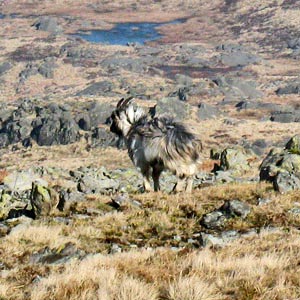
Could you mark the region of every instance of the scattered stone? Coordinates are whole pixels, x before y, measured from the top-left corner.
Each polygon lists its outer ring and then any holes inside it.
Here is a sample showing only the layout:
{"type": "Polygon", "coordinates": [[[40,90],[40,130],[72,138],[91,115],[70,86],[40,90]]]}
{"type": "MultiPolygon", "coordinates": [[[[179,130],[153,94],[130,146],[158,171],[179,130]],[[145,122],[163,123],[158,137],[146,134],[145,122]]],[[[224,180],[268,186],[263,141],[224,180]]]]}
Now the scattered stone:
{"type": "Polygon", "coordinates": [[[54,74],[54,69],[57,68],[57,65],[53,59],[54,58],[47,58],[38,68],[37,70],[39,74],[40,74],[46,78],[53,78],[54,74]]]}
{"type": "MultiPolygon", "coordinates": [[[[102,148],[111,147],[117,147],[119,146],[119,140],[118,136],[106,129],[101,127],[97,127],[99,128],[95,128],[92,133],[92,147],[98,147],[102,148]]],[[[122,148],[123,147],[118,147],[120,148],[122,148]]]]}
{"type": "Polygon", "coordinates": [[[87,128],[99,127],[98,126],[99,124],[103,124],[107,122],[112,112],[115,108],[114,106],[109,103],[105,102],[101,103],[97,102],[93,102],[87,110],[88,118],[89,116],[90,127],[87,128]]]}
{"type": "Polygon", "coordinates": [[[274,190],[279,192],[281,193],[285,193],[294,190],[299,190],[300,188],[300,172],[297,177],[295,174],[286,172],[279,172],[275,177],[273,183],[274,190]]]}
{"type": "Polygon", "coordinates": [[[204,215],[200,222],[205,228],[212,229],[220,229],[224,228],[225,224],[227,220],[226,216],[224,215],[222,211],[217,210],[210,213],[204,215]]]}
{"type": "Polygon", "coordinates": [[[278,95],[293,94],[300,94],[300,84],[299,82],[297,83],[291,83],[285,86],[286,87],[281,87],[276,90],[276,94],[278,95]]]}
{"type": "Polygon", "coordinates": [[[110,199],[112,200],[112,205],[113,206],[118,209],[128,205],[128,204],[135,207],[140,208],[142,207],[142,205],[139,201],[131,199],[130,199],[128,194],[119,194],[110,199]]]}
{"type": "Polygon", "coordinates": [[[117,180],[113,179],[111,175],[103,168],[98,169],[86,168],[81,168],[76,171],[71,172],[71,176],[75,177],[78,182],[78,191],[87,194],[92,194],[96,193],[103,194],[108,194],[118,191],[120,183],[117,180]]]}
{"type": "Polygon", "coordinates": [[[205,103],[201,103],[198,105],[198,109],[197,114],[199,120],[205,120],[218,117],[220,114],[220,113],[219,109],[211,105],[205,103]]]}
{"type": "Polygon", "coordinates": [[[50,249],[46,247],[39,251],[31,255],[29,262],[31,264],[63,264],[72,259],[77,258],[81,258],[85,255],[84,251],[80,250],[77,249],[75,245],[71,243],[68,243],[57,249],[50,249]]]}
{"type": "Polygon", "coordinates": [[[187,118],[190,114],[190,109],[191,111],[190,105],[181,101],[176,99],[177,98],[170,97],[172,98],[164,98],[158,101],[156,106],[155,107],[155,115],[166,115],[171,117],[175,119],[176,120],[180,121],[187,118]]]}
{"type": "Polygon", "coordinates": [[[85,201],[85,194],[82,193],[77,191],[73,191],[67,190],[69,191],[61,190],[59,193],[59,202],[57,206],[57,207],[60,211],[64,211],[66,212],[71,211],[74,206],[75,208],[77,204],[81,202],[85,201]]]}
{"type": "Polygon", "coordinates": [[[204,247],[208,247],[219,248],[224,246],[225,244],[223,239],[219,237],[215,236],[211,234],[203,233],[201,233],[199,240],[200,241],[200,245],[204,247]]]}
{"type": "Polygon", "coordinates": [[[249,213],[250,213],[251,209],[249,205],[238,200],[227,200],[220,208],[216,210],[206,214],[203,216],[200,222],[201,225],[208,229],[213,229],[220,230],[224,228],[228,219],[238,217],[245,219],[249,213]]]}
{"type": "Polygon", "coordinates": [[[263,97],[263,92],[256,90],[257,84],[254,80],[250,81],[241,80],[240,78],[233,77],[217,76],[213,81],[224,95],[224,98],[221,104],[226,104],[237,103],[241,102],[241,99],[257,99],[263,97]]]}
{"type": "Polygon", "coordinates": [[[236,180],[232,173],[232,171],[225,171],[219,170],[215,172],[215,181],[221,183],[226,183],[235,182],[236,180]]]}
{"type": "Polygon", "coordinates": [[[288,48],[295,50],[296,50],[300,49],[300,38],[294,38],[289,41],[288,42],[288,48]]]}
{"type": "Polygon", "coordinates": [[[122,248],[117,244],[113,243],[115,244],[112,244],[110,251],[110,255],[111,254],[121,253],[122,252],[122,248]]]}
{"type": "Polygon", "coordinates": [[[57,52],[57,47],[49,45],[48,45],[44,47],[33,47],[33,43],[30,43],[23,46],[18,47],[14,52],[12,52],[10,56],[13,61],[19,62],[23,62],[27,63],[30,61],[36,61],[47,58],[48,57],[58,57],[59,55],[58,50],[57,52]]]}
{"type": "Polygon", "coordinates": [[[116,95],[114,93],[112,94],[111,92],[114,87],[113,83],[109,81],[101,81],[99,82],[93,83],[83,90],[77,93],[76,96],[112,96],[116,95]]]}
{"type": "Polygon", "coordinates": [[[32,137],[37,141],[38,145],[43,146],[48,146],[60,144],[64,145],[75,142],[79,139],[79,128],[72,116],[68,112],[63,114],[56,114],[48,115],[44,118],[37,118],[34,123],[34,128],[31,134],[32,137]]]}
{"type": "Polygon", "coordinates": [[[228,231],[222,232],[220,236],[216,236],[202,232],[201,231],[199,239],[201,247],[206,247],[221,248],[228,244],[229,243],[241,237],[241,236],[237,231],[231,230],[232,231],[228,231]]]}
{"type": "Polygon", "coordinates": [[[246,203],[242,202],[238,200],[229,200],[231,201],[226,201],[220,209],[222,212],[226,214],[227,218],[236,217],[246,218],[247,216],[251,211],[251,210],[250,206],[246,203]]]}
{"type": "Polygon", "coordinates": [[[293,208],[288,211],[288,212],[294,215],[300,215],[300,208],[299,207],[295,207],[293,208]]]}
{"type": "Polygon", "coordinates": [[[186,75],[180,74],[176,74],[175,76],[175,80],[177,85],[183,87],[191,87],[193,84],[193,79],[190,77],[186,75]]]}
{"type": "Polygon", "coordinates": [[[224,65],[231,67],[241,67],[246,66],[252,64],[256,64],[260,62],[261,62],[261,58],[259,56],[245,52],[239,51],[234,51],[236,52],[229,53],[225,53],[220,55],[220,62],[224,65]]]}
{"type": "Polygon", "coordinates": [[[282,109],[282,106],[278,104],[262,102],[263,101],[251,100],[243,100],[239,102],[234,106],[236,107],[238,111],[241,111],[247,109],[258,110],[262,110],[277,111],[282,109]]]}
{"type": "Polygon", "coordinates": [[[0,76],[1,76],[11,69],[12,68],[12,64],[9,62],[4,62],[0,64],[0,76]]]}
{"type": "Polygon", "coordinates": [[[274,122],[287,123],[296,122],[300,122],[300,111],[298,110],[284,111],[278,110],[280,111],[273,111],[271,114],[270,120],[274,122]]]}
{"type": "Polygon", "coordinates": [[[269,204],[272,200],[268,198],[264,199],[266,198],[258,198],[257,203],[257,205],[261,206],[269,204]]]}
{"type": "Polygon", "coordinates": [[[58,25],[57,20],[57,19],[53,17],[43,16],[39,18],[33,25],[37,30],[47,31],[53,33],[57,33],[62,32],[62,28],[58,25]]]}

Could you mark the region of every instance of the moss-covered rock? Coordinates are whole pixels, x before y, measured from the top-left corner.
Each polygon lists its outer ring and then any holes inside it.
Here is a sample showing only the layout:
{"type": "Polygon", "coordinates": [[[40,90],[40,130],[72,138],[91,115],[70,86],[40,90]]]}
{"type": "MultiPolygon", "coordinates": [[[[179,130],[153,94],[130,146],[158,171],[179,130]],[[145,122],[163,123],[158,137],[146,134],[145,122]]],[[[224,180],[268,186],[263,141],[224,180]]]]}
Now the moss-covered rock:
{"type": "Polygon", "coordinates": [[[300,172],[300,155],[291,153],[287,149],[283,149],[273,148],[269,153],[263,161],[260,167],[260,180],[268,181],[273,182],[275,178],[278,174],[283,172],[286,173],[295,173],[300,172]]]}
{"type": "Polygon", "coordinates": [[[291,153],[300,155],[300,135],[296,135],[290,139],[286,145],[285,148],[291,153]]]}
{"type": "Polygon", "coordinates": [[[41,185],[37,183],[33,183],[30,197],[32,208],[36,217],[49,215],[54,208],[56,208],[59,202],[59,197],[57,193],[57,192],[50,188],[41,185]]]}

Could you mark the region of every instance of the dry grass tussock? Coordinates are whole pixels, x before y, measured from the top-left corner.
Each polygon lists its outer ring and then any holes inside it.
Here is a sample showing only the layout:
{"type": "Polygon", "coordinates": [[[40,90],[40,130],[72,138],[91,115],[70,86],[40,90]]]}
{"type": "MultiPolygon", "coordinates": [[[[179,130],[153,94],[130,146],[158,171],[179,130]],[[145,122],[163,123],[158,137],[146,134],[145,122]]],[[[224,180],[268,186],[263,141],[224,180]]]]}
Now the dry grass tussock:
{"type": "Polygon", "coordinates": [[[289,210],[299,198],[299,191],[279,196],[271,190],[268,184],[231,184],[206,188],[196,191],[191,195],[168,195],[161,193],[130,195],[143,205],[142,209],[126,205],[121,211],[110,211],[106,209],[108,197],[93,197],[76,209],[86,211],[89,200],[91,206],[103,209],[103,215],[92,215],[86,219],[74,218],[69,225],[58,223],[51,219],[43,219],[15,227],[2,241],[0,248],[1,261],[3,265],[0,270],[0,299],[12,300],[37,299],[153,299],[161,300],[232,299],[246,300],[251,299],[296,299],[300,297],[300,280],[297,274],[299,259],[300,243],[299,230],[300,218],[289,214],[289,210]],[[202,230],[199,220],[203,214],[220,206],[225,199],[239,199],[251,205],[252,211],[246,220],[232,219],[225,229],[247,230],[264,226],[268,226],[259,233],[237,240],[220,249],[214,249],[189,247],[186,241],[196,233],[202,230]],[[63,248],[68,243],[72,243],[78,249],[85,251],[86,255],[81,259],[75,257],[64,264],[32,263],[30,257],[35,253],[41,253],[46,248],[52,251],[63,248]],[[122,245],[124,253],[107,254],[113,242],[122,245]],[[261,206],[256,206],[258,197],[271,199],[271,203],[261,206]],[[173,239],[177,235],[181,236],[183,243],[173,239]],[[179,247],[177,251],[170,250],[170,245],[179,247]],[[270,229],[276,225],[276,230],[270,229]],[[130,246],[135,244],[135,250],[130,246]]]}
{"type": "Polygon", "coordinates": [[[97,255],[95,256],[88,257],[79,263],[76,261],[67,266],[64,272],[60,274],[52,274],[47,278],[42,280],[33,290],[31,299],[35,300],[46,299],[55,299],[59,300],[70,299],[96,299],[111,300],[115,299],[122,300],[151,300],[157,299],[157,290],[151,285],[127,275],[118,273],[115,268],[108,268],[103,266],[103,259],[105,263],[105,257],[97,255]]]}
{"type": "MultiPolygon", "coordinates": [[[[207,249],[189,252],[176,252],[168,250],[145,251],[133,251],[112,256],[97,254],[88,256],[80,262],[75,260],[66,266],[64,270],[53,270],[49,275],[34,285],[31,294],[31,299],[123,299],[133,300],[138,299],[198,300],[227,299],[298,299],[300,295],[299,288],[300,281],[297,275],[298,261],[296,253],[300,250],[299,232],[286,233],[282,231],[273,232],[267,231],[256,237],[245,239],[217,251],[207,249]],[[266,250],[253,251],[254,247],[259,245],[266,250]],[[267,244],[273,243],[271,247],[267,244]],[[284,238],[285,243],[281,243],[284,238]]],[[[0,292],[5,293],[5,285],[0,292]]]]}

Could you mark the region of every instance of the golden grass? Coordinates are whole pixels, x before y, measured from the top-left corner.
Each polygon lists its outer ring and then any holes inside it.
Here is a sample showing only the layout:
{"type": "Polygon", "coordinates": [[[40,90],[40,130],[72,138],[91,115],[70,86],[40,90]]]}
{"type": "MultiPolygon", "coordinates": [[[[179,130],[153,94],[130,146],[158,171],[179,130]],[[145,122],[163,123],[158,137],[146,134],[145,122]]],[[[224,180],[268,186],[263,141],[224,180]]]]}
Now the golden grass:
{"type": "MultiPolygon", "coordinates": [[[[217,251],[206,249],[189,252],[176,252],[168,250],[140,251],[133,250],[127,253],[122,253],[114,255],[89,255],[81,261],[73,260],[63,268],[50,267],[49,273],[36,283],[32,284],[29,293],[31,299],[129,299],[166,299],[170,300],[231,299],[297,299],[300,295],[299,287],[300,281],[297,275],[298,263],[297,254],[300,249],[300,241],[297,231],[285,232],[281,230],[274,231],[264,231],[259,235],[243,239],[217,251]]],[[[11,287],[17,285],[6,279],[0,290],[0,295],[6,299],[26,299],[20,290],[12,291],[11,287]]]]}
{"type": "MultiPolygon", "coordinates": [[[[21,225],[3,238],[0,247],[1,260],[5,267],[0,273],[1,288],[0,297],[7,300],[40,299],[153,299],[161,300],[198,299],[242,299],[297,299],[300,295],[300,281],[297,275],[300,245],[299,228],[300,218],[287,212],[299,198],[299,192],[295,191],[284,195],[277,194],[271,190],[268,184],[229,184],[205,188],[190,195],[168,195],[161,193],[138,194],[130,196],[142,203],[142,209],[127,205],[122,211],[108,211],[104,209],[102,215],[95,215],[85,219],[72,218],[72,223],[68,225],[60,224],[50,219],[37,220],[27,225],[21,225]],[[239,199],[251,205],[252,211],[246,220],[232,219],[225,229],[234,229],[246,232],[252,228],[261,228],[260,232],[237,240],[220,249],[199,249],[187,244],[187,239],[203,230],[199,222],[203,214],[220,206],[227,199],[239,199]],[[70,242],[88,255],[82,259],[74,258],[64,265],[41,264],[32,264],[29,259],[32,254],[47,248],[55,251],[70,242]],[[124,253],[109,254],[112,243],[116,243],[122,247],[124,253]],[[270,203],[260,206],[255,205],[259,197],[272,199],[270,203]],[[173,236],[180,236],[182,241],[175,240],[173,236]],[[179,250],[169,250],[173,246],[177,246],[179,250]]],[[[108,197],[94,196],[86,199],[92,207],[100,207],[109,201],[108,197]]],[[[78,206],[78,212],[86,210],[86,206],[78,206]]]]}
{"type": "Polygon", "coordinates": [[[31,295],[31,299],[36,300],[45,299],[47,298],[60,300],[69,299],[96,299],[111,300],[115,299],[122,300],[152,300],[156,299],[157,292],[152,286],[141,281],[125,275],[121,275],[113,268],[105,268],[101,266],[103,258],[100,256],[87,257],[87,258],[80,262],[73,262],[67,266],[64,272],[60,274],[54,274],[42,280],[33,290],[31,295]]]}

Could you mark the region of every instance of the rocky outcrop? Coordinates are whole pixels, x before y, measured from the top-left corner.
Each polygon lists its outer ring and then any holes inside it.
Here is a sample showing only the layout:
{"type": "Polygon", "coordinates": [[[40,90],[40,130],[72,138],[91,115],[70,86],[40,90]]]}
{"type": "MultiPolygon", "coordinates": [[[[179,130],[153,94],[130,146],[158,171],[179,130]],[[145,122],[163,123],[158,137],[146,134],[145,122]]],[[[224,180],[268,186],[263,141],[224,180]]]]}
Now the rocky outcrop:
{"type": "Polygon", "coordinates": [[[300,138],[298,135],[291,138],[286,145],[284,149],[275,148],[271,150],[265,158],[260,166],[260,181],[268,181],[273,183],[274,189],[280,192],[284,192],[300,188],[300,165],[299,142],[300,138]]]}
{"type": "MultiPolygon", "coordinates": [[[[4,107],[2,123],[0,129],[0,147],[3,148],[10,144],[21,142],[26,147],[30,146],[32,139],[36,141],[39,146],[48,146],[61,144],[65,145],[78,141],[81,136],[80,129],[90,132],[87,134],[91,137],[91,142],[92,146],[106,147],[117,145],[117,137],[106,128],[98,128],[99,125],[107,123],[114,107],[108,103],[99,103],[95,102],[85,108],[83,112],[78,113],[74,112],[66,105],[59,105],[55,103],[51,103],[45,106],[34,105],[30,100],[26,99],[20,103],[19,107],[12,111],[7,111],[4,107]]],[[[0,118],[2,116],[0,111],[0,118]]]]}

